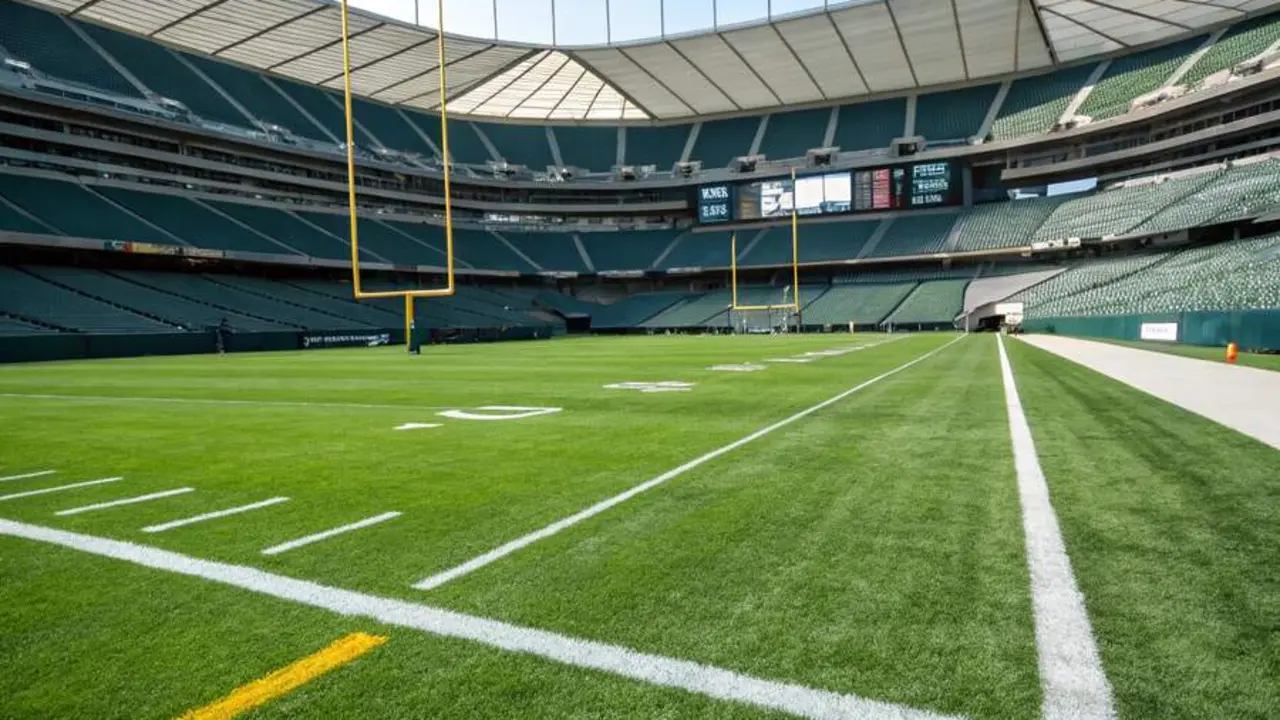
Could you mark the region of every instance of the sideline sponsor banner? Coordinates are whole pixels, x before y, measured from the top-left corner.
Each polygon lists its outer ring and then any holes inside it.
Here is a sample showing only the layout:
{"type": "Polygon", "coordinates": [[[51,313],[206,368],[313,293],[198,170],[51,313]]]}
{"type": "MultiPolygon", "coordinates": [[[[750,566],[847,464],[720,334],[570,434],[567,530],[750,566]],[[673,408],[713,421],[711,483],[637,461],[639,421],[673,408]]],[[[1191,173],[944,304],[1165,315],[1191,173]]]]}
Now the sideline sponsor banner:
{"type": "Polygon", "coordinates": [[[1140,339],[1145,340],[1173,342],[1177,342],[1178,338],[1178,323],[1142,323],[1140,329],[1140,339]]]}
{"type": "Polygon", "coordinates": [[[300,339],[300,348],[305,349],[317,349],[337,347],[352,347],[359,346],[376,347],[390,344],[390,333],[302,333],[300,339]]]}

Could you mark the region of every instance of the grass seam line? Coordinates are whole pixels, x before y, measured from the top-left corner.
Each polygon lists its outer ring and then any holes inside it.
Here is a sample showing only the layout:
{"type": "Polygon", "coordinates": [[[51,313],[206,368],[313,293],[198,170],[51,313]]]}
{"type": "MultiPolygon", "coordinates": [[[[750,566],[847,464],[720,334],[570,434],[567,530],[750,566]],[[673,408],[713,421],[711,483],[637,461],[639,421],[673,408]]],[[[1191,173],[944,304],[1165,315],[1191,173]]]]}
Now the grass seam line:
{"type": "Polygon", "coordinates": [[[245,505],[197,515],[142,528],[142,532],[151,533],[157,533],[209,520],[238,514],[274,505],[288,501],[289,497],[274,497],[269,499],[245,505]]]}
{"type": "Polygon", "coordinates": [[[164,491],[77,507],[55,512],[55,516],[69,516],[109,508],[146,502],[152,500],[165,498],[192,492],[194,488],[187,487],[164,491]]]}
{"type": "Polygon", "coordinates": [[[1024,413],[1013,372],[1001,336],[996,335],[1021,508],[1032,599],[1039,672],[1043,696],[1041,717],[1045,720],[1072,720],[1076,718],[1095,718],[1101,720],[1116,717],[1112,689],[1104,671],[1083,596],[1075,579],[1029,424],[1024,413]]]}
{"type": "Polygon", "coordinates": [[[0,482],[18,480],[45,476],[57,473],[57,470],[42,470],[44,471],[39,471],[0,477],[0,482]]]}
{"type": "Polygon", "coordinates": [[[122,477],[107,478],[70,484],[15,493],[0,496],[0,501],[4,501],[58,492],[116,482],[122,479],[122,477]]]}
{"type": "Polygon", "coordinates": [[[814,720],[870,720],[889,717],[898,720],[946,720],[959,717],[778,681],[768,680],[704,664],[640,652],[624,647],[456,612],[399,599],[381,597],[292,578],[250,567],[199,559],[164,549],[9,520],[0,518],[0,535],[41,542],[179,575],[198,578],[346,616],[369,618],[384,624],[472,642],[499,649],[534,656],[565,665],[594,670],[658,686],[680,689],[712,698],[784,712],[814,720]]]}
{"type": "Polygon", "coordinates": [[[314,534],[305,536],[261,550],[262,555],[275,555],[318,542],[338,535],[368,527],[399,517],[403,513],[396,511],[391,511],[374,516],[352,523],[314,534]]]}
{"type": "Polygon", "coordinates": [[[284,695],[314,679],[354,660],[387,642],[387,637],[357,632],[342,637],[325,648],[233,691],[225,697],[206,706],[183,713],[178,720],[227,720],[284,695]]]}
{"type": "Polygon", "coordinates": [[[962,335],[918,357],[825,400],[730,443],[717,448],[660,475],[533,532],[524,535],[453,567],[427,577],[413,585],[415,589],[430,590],[491,564],[538,541],[556,534],[723,455],[768,435],[921,362],[962,340],[966,336],[962,335]]]}

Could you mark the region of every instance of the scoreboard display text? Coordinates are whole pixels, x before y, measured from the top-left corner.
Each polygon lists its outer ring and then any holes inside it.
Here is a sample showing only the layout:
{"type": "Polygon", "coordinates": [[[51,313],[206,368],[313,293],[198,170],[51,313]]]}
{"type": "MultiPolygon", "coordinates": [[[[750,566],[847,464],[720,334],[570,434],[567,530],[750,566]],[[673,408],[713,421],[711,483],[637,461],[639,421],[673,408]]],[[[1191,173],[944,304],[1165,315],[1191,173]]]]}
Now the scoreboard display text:
{"type": "Polygon", "coordinates": [[[789,177],[737,183],[719,183],[703,185],[697,189],[699,223],[707,224],[734,221],[747,221],[789,217],[794,206],[798,215],[806,216],[895,211],[958,205],[963,201],[958,174],[953,163],[942,161],[798,176],[793,184],[789,177]]]}

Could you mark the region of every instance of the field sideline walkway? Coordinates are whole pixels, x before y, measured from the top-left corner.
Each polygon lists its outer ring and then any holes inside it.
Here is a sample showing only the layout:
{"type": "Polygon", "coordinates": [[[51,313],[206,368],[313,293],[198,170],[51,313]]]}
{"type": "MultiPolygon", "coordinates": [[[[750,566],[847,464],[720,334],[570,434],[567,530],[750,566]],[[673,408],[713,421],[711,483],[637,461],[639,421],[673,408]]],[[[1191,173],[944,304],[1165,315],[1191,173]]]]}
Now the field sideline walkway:
{"type": "Polygon", "coordinates": [[[1269,371],[1224,364],[1068,337],[1033,335],[1020,338],[1027,343],[1082,365],[1159,398],[1257,439],[1280,450],[1280,374],[1269,371]]]}

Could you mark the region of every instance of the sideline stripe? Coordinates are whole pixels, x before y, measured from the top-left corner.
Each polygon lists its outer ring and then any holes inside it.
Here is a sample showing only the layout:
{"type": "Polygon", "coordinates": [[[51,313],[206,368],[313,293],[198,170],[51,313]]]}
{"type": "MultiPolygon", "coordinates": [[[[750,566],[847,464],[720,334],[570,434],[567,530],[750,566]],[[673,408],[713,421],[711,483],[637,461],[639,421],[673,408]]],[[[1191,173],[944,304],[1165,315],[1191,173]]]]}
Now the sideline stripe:
{"type": "Polygon", "coordinates": [[[1078,718],[1112,718],[1116,716],[1110,685],[1103,669],[1082,594],[1076,583],[1028,422],[1025,416],[1002,337],[997,338],[1021,506],[1033,605],[1038,660],[1043,696],[1042,719],[1063,720],[1078,718]]]}
{"type": "Polygon", "coordinates": [[[69,516],[97,510],[144,502],[156,499],[160,499],[192,492],[193,488],[187,487],[116,500],[73,508],[56,512],[55,516],[69,516]]]}
{"type": "Polygon", "coordinates": [[[57,470],[45,470],[41,471],[33,472],[2,477],[0,477],[0,482],[39,477],[55,474],[57,470]]]}
{"type": "Polygon", "coordinates": [[[71,484],[4,495],[0,496],[0,501],[4,501],[21,498],[41,495],[114,482],[121,480],[121,477],[108,478],[71,484]]]}
{"type": "Polygon", "coordinates": [[[346,525],[290,541],[262,550],[261,555],[275,555],[320,541],[337,535],[375,525],[399,516],[403,513],[397,511],[393,511],[371,517],[346,525]]]}
{"type": "Polygon", "coordinates": [[[343,615],[365,617],[387,624],[531,655],[567,665],[596,670],[644,682],[818,720],[893,718],[900,720],[945,720],[948,716],[879,701],[760,678],[702,664],[634,651],[627,648],[506,623],[397,599],[379,597],[279,575],[254,568],[204,560],[147,546],[0,519],[0,534],[42,542],[186,576],[196,577],[343,615]]]}
{"type": "Polygon", "coordinates": [[[225,697],[209,705],[183,714],[179,720],[225,720],[242,714],[271,700],[289,693],[313,679],[350,662],[388,641],[387,637],[358,632],[342,637],[322,650],[237,689],[225,697]]]}
{"type": "Polygon", "coordinates": [[[217,518],[238,514],[288,501],[288,497],[276,497],[246,505],[198,515],[152,526],[144,527],[142,531],[148,533],[156,533],[217,518]]]}
{"type": "Polygon", "coordinates": [[[361,409],[419,411],[448,409],[452,406],[434,406],[383,404],[291,401],[245,400],[202,398],[152,397],[138,396],[113,396],[60,394],[0,393],[0,398],[83,401],[90,402],[151,402],[185,404],[243,406],[361,409]]]}
{"type": "Polygon", "coordinates": [[[483,567],[525,547],[603,512],[639,494],[664,483],[722,455],[737,449],[833,404],[923,361],[963,339],[963,335],[916,358],[819,403],[733,442],[711,451],[652,479],[538,530],[511,541],[459,565],[426,578],[413,585],[415,589],[430,590],[483,567]]]}

